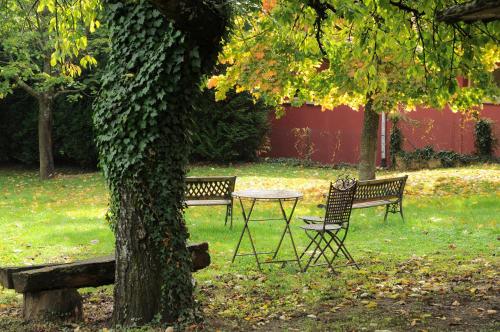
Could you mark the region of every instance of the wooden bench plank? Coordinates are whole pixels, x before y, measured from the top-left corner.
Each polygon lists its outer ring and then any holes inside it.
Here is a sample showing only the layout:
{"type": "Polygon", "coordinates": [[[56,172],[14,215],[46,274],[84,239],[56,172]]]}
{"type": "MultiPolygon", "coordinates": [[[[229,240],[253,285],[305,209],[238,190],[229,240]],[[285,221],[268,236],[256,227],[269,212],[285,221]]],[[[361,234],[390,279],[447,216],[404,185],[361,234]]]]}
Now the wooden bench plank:
{"type": "Polygon", "coordinates": [[[114,283],[115,263],[114,255],[105,256],[76,262],[68,264],[58,265],[16,273],[12,277],[15,290],[20,293],[33,292],[48,290],[70,288],[95,287],[114,283]]]}
{"type": "Polygon", "coordinates": [[[14,289],[14,287],[12,279],[12,275],[15,273],[31,270],[36,269],[38,269],[50,266],[59,265],[64,265],[60,263],[59,264],[55,263],[52,264],[46,264],[26,266],[8,267],[0,267],[0,283],[4,288],[9,289],[14,289]]]}
{"type": "MultiPolygon", "coordinates": [[[[60,264],[22,271],[12,274],[12,278],[13,288],[20,293],[34,292],[57,289],[70,288],[95,287],[114,283],[115,273],[115,260],[114,255],[99,257],[67,264],[60,264]]],[[[193,271],[197,271],[210,265],[210,256],[208,252],[208,242],[187,245],[191,253],[193,264],[193,271]]]]}

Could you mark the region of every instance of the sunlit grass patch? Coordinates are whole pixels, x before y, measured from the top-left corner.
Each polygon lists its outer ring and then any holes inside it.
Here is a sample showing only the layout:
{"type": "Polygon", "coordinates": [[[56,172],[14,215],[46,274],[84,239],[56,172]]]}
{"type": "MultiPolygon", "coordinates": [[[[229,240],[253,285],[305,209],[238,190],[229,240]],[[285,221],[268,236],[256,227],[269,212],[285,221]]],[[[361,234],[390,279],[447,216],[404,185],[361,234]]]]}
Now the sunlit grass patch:
{"type": "MultiPolygon", "coordinates": [[[[364,326],[368,329],[396,326],[409,329],[414,319],[426,322],[430,319],[417,310],[407,316],[379,311],[400,301],[422,300],[433,294],[447,294],[456,290],[479,299],[490,290],[489,286],[498,278],[500,202],[500,168],[497,164],[462,168],[408,172],[379,172],[380,178],[409,174],[404,200],[405,222],[397,215],[390,214],[387,222],[383,221],[385,207],[353,211],[346,245],[361,266],[359,271],[352,268],[339,268],[339,274],[332,275],[322,268],[312,268],[306,273],[301,273],[296,264],[265,264],[263,274],[258,271],[254,256],[238,257],[233,265],[231,259],[243,227],[240,203],[235,201],[233,229],[224,225],[225,207],[190,207],[184,213],[192,242],[208,241],[210,246],[211,266],[194,274],[198,285],[197,298],[202,301],[207,317],[232,321],[239,327],[276,321],[280,325],[299,321],[303,329],[325,323],[324,330],[330,330],[328,319],[319,321],[307,315],[321,316],[332,315],[346,329],[364,326]],[[365,318],[355,317],[351,313],[362,313],[365,318]]],[[[114,237],[104,217],[108,206],[108,194],[104,180],[99,173],[76,174],[64,173],[49,181],[41,182],[34,171],[3,169],[0,174],[0,265],[21,265],[48,262],[65,262],[113,253],[114,237]]],[[[193,166],[189,175],[237,175],[236,190],[266,188],[298,190],[304,194],[297,207],[290,226],[300,254],[308,243],[297,218],[301,215],[320,215],[325,212],[316,206],[323,201],[330,182],[341,174],[357,175],[354,169],[342,170],[322,168],[289,167],[276,164],[242,164],[229,167],[193,166]]],[[[271,251],[275,249],[284,226],[282,221],[260,221],[249,224],[258,251],[271,251]]],[[[279,204],[257,202],[253,218],[280,217],[279,204]]],[[[19,297],[10,291],[0,290],[0,304],[19,303],[19,297]]],[[[286,236],[279,258],[293,258],[293,250],[286,236]]],[[[242,252],[252,252],[246,233],[242,243],[242,252]]]]}

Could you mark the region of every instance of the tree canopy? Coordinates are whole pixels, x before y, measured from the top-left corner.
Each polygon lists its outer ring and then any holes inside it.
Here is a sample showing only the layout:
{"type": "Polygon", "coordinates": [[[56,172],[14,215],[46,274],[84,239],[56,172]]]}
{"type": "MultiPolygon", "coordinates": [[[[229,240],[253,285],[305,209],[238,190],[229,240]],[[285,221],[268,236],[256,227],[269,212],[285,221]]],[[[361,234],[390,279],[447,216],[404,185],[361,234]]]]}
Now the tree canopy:
{"type": "Polygon", "coordinates": [[[96,64],[96,59],[90,54],[86,52],[88,43],[87,35],[101,24],[96,19],[100,6],[97,0],[84,0],[73,2],[50,0],[42,0],[35,2],[31,0],[3,0],[0,4],[0,79],[0,98],[4,97],[18,87],[23,89],[35,99],[38,105],[38,136],[40,171],[40,178],[45,179],[50,178],[54,173],[54,161],[52,147],[52,123],[54,102],[59,95],[79,91],[83,86],[73,79],[82,73],[82,68],[86,68],[96,64]]]}
{"type": "Polygon", "coordinates": [[[412,109],[419,105],[442,107],[448,104],[455,110],[464,110],[481,103],[486,96],[498,95],[498,88],[494,85],[491,73],[500,59],[498,40],[500,36],[500,26],[499,22],[468,24],[457,23],[452,25],[440,24],[436,19],[435,13],[455,2],[439,0],[421,0],[417,1],[389,0],[341,1],[298,0],[287,1],[265,0],[259,10],[235,17],[233,33],[220,56],[219,61],[227,65],[227,72],[223,75],[211,77],[207,86],[217,88],[217,98],[222,99],[230,88],[235,87],[239,91],[247,90],[273,104],[278,105],[288,101],[298,105],[306,102],[313,102],[329,110],[344,103],[356,109],[372,100],[376,111],[395,111],[403,106],[407,109],[412,109]],[[461,76],[468,78],[472,81],[471,87],[461,88],[456,78],[461,76]]]}
{"type": "Polygon", "coordinates": [[[58,2],[54,0],[41,0],[37,2],[30,0],[2,0],[1,4],[0,19],[0,33],[3,37],[0,41],[0,97],[12,91],[13,86],[18,85],[32,93],[42,93],[63,87],[73,82],[73,78],[81,73],[83,68],[96,64],[95,58],[90,54],[86,52],[88,43],[88,34],[94,31],[101,23],[96,19],[100,6],[98,0],[85,0],[73,2],[58,2]]]}

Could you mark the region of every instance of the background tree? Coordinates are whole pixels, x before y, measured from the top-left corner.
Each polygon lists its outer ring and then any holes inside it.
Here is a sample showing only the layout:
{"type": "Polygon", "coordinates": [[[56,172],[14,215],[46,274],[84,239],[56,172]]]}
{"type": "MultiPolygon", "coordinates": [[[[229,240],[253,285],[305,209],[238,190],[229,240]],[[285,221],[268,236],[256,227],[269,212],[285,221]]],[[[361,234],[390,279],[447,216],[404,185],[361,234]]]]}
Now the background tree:
{"type": "Polygon", "coordinates": [[[111,52],[103,79],[102,93],[94,108],[94,119],[101,164],[111,192],[110,217],[116,236],[116,265],[114,322],[125,326],[147,323],[157,317],[163,321],[173,322],[182,319],[191,319],[196,314],[191,275],[191,259],[186,247],[188,234],[183,217],[184,180],[189,152],[189,131],[192,114],[191,100],[199,91],[200,77],[211,70],[215,63],[228,18],[228,9],[226,0],[152,1],[163,15],[146,1],[129,1],[109,0],[104,3],[111,39],[111,52]]]}
{"type": "Polygon", "coordinates": [[[53,109],[55,100],[59,95],[75,92],[81,88],[81,84],[75,82],[74,77],[80,75],[83,68],[95,64],[96,60],[89,54],[85,52],[88,42],[87,33],[94,30],[100,23],[95,19],[99,9],[98,0],[85,0],[74,2],[58,2],[54,0],[42,0],[35,2],[31,0],[2,0],[0,4],[0,80],[0,99],[17,88],[21,88],[33,97],[38,104],[38,143],[40,171],[41,179],[46,179],[52,176],[54,172],[54,158],[52,148],[52,133],[53,109]]]}
{"type": "Polygon", "coordinates": [[[484,97],[499,93],[491,74],[500,58],[498,44],[500,30],[498,22],[469,24],[457,23],[453,25],[438,24],[434,13],[455,2],[440,0],[421,0],[417,1],[381,0],[348,1],[332,0],[300,0],[288,1],[264,0],[261,9],[235,17],[235,28],[219,60],[228,66],[226,74],[212,77],[209,84],[217,87],[216,97],[223,99],[230,88],[249,91],[271,104],[278,106],[289,100],[294,105],[300,105],[307,101],[317,103],[327,110],[345,104],[365,111],[360,150],[359,176],[361,180],[374,179],[379,112],[396,112],[402,109],[411,110],[420,105],[441,108],[448,104],[455,110],[467,110],[473,105],[479,105],[484,97]],[[472,82],[472,88],[458,87],[457,76],[468,77],[472,82]]]}

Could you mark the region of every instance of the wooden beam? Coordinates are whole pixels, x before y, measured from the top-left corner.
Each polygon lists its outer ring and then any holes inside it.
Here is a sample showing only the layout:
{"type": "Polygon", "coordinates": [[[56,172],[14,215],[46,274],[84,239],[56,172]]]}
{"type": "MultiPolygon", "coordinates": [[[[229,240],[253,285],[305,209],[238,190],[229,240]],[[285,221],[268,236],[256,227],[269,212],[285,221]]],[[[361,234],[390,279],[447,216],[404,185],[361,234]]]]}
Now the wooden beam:
{"type": "MultiPolygon", "coordinates": [[[[68,288],[96,287],[104,285],[113,284],[115,279],[115,259],[114,255],[110,255],[66,264],[61,264],[39,267],[34,267],[30,269],[18,270],[14,268],[4,269],[4,271],[10,271],[11,284],[5,283],[8,285],[12,285],[16,292],[23,293],[68,288]]],[[[193,265],[193,272],[202,269],[210,265],[210,256],[208,252],[208,243],[189,244],[187,249],[191,252],[193,265]]],[[[5,280],[10,280],[8,274],[5,280]]]]}
{"type": "Polygon", "coordinates": [[[75,263],[51,266],[38,269],[30,270],[13,274],[12,277],[15,290],[20,293],[33,292],[48,290],[70,288],[91,287],[95,287],[114,283],[114,278],[115,260],[114,255],[110,255],[76,262],[75,263]]]}
{"type": "Polygon", "coordinates": [[[37,265],[17,267],[0,267],[0,283],[4,288],[9,289],[14,289],[14,287],[12,279],[12,275],[15,273],[26,271],[30,270],[43,268],[45,267],[59,265],[64,265],[62,264],[43,264],[41,265],[37,265]]]}

